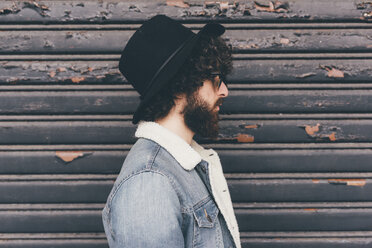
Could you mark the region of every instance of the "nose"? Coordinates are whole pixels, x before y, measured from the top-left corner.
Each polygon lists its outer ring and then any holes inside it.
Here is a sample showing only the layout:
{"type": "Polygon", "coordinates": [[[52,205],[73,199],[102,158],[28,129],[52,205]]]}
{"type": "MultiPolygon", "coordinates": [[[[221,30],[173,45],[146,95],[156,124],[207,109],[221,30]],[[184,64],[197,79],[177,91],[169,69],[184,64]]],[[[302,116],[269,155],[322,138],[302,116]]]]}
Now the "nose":
{"type": "Polygon", "coordinates": [[[218,94],[219,96],[223,97],[227,97],[228,95],[228,90],[226,84],[223,82],[222,82],[219,89],[218,94]]]}

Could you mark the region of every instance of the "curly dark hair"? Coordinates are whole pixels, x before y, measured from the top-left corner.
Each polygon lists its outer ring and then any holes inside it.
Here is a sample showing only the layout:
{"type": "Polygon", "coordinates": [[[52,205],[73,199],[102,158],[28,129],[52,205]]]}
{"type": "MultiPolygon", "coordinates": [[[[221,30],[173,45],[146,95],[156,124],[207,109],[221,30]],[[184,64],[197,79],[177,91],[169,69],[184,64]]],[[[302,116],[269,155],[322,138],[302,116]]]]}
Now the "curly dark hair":
{"type": "Polygon", "coordinates": [[[201,35],[201,36],[191,53],[181,68],[170,81],[173,82],[165,87],[152,99],[150,104],[144,109],[139,118],[139,121],[154,121],[162,118],[166,116],[175,104],[175,101],[180,94],[186,94],[186,96],[190,96],[201,87],[203,80],[210,79],[213,83],[214,79],[211,73],[217,71],[224,77],[229,74],[230,74],[233,68],[232,61],[232,52],[231,45],[228,46],[221,37],[217,37],[205,35],[201,35]]]}

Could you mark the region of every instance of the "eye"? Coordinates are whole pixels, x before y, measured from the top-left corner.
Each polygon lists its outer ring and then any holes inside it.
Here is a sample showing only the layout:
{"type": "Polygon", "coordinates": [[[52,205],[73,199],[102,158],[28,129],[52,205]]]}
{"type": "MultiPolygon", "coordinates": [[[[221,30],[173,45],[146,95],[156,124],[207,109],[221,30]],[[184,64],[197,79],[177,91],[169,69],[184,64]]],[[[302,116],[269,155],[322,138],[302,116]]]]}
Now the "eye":
{"type": "Polygon", "coordinates": [[[226,85],[224,78],[221,74],[222,73],[220,73],[216,71],[217,72],[213,72],[209,75],[213,76],[211,78],[211,80],[213,84],[216,89],[219,89],[223,81],[226,85]]]}
{"type": "Polygon", "coordinates": [[[214,77],[212,81],[211,79],[212,83],[212,84],[214,88],[218,88],[219,83],[219,79],[215,77],[215,79],[214,77]]]}

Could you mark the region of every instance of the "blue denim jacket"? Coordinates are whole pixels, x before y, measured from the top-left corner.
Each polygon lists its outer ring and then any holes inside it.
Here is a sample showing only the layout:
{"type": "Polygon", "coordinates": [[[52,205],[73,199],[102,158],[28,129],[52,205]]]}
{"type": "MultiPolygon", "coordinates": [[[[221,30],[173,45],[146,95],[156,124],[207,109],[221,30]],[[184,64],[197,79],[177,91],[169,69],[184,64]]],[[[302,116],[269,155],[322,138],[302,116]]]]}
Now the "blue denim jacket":
{"type": "Polygon", "coordinates": [[[238,228],[228,188],[217,153],[211,149],[205,149],[193,140],[191,146],[176,134],[154,122],[140,122],[135,135],[138,139],[129,152],[119,174],[109,195],[102,213],[103,224],[110,248],[124,247],[128,248],[157,247],[161,248],[196,247],[209,248],[232,247],[241,248],[238,228]]]}

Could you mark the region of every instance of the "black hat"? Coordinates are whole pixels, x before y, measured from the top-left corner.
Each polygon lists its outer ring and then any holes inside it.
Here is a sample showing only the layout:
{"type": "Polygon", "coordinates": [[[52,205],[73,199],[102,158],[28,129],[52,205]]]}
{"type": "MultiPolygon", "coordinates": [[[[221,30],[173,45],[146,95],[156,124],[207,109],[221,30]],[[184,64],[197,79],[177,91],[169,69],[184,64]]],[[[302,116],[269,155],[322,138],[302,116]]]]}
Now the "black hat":
{"type": "Polygon", "coordinates": [[[132,124],[137,124],[142,111],[151,102],[150,100],[164,87],[168,84],[170,80],[177,72],[181,67],[192,50],[201,34],[206,34],[212,36],[220,36],[225,32],[225,28],[220,24],[213,22],[207,24],[196,34],[179,22],[164,15],[156,15],[147,21],[135,32],[126,45],[122,53],[119,64],[119,70],[126,78],[140,95],[141,101],[133,116],[132,124]]]}

